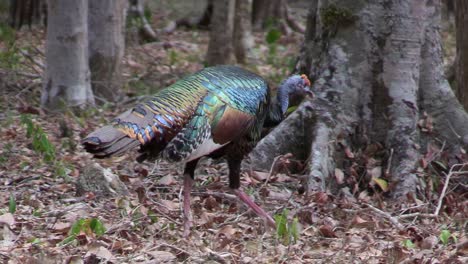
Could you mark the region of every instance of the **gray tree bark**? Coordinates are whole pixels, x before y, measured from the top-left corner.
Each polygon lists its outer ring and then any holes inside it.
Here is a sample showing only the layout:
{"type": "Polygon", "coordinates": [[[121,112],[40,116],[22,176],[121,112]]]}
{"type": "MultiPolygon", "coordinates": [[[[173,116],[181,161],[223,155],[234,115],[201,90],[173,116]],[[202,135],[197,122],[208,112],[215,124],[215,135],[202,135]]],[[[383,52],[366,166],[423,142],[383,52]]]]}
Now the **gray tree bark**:
{"type": "Polygon", "coordinates": [[[147,20],[144,13],[145,1],[143,0],[130,0],[130,5],[128,11],[128,18],[130,26],[129,29],[129,33],[127,37],[128,43],[132,44],[137,43],[135,44],[157,41],[157,33],[153,29],[150,24],[147,20]]]}
{"type": "Polygon", "coordinates": [[[396,186],[392,191],[395,197],[403,197],[409,193],[417,193],[423,181],[415,171],[431,134],[420,132],[417,122],[427,114],[432,117],[434,124],[433,133],[454,151],[468,145],[468,115],[457,100],[444,77],[440,35],[438,31],[440,23],[440,1],[422,0],[337,1],[319,0],[311,6],[306,33],[306,40],[296,69],[315,80],[313,87],[316,97],[313,101],[304,102],[297,111],[260,142],[249,157],[255,167],[268,170],[276,155],[306,149],[309,163],[308,191],[323,190],[333,182],[334,168],[346,169],[346,159],[352,159],[346,152],[350,150],[363,149],[371,143],[381,143],[388,151],[386,156],[390,175],[383,175],[396,186]],[[273,153],[271,145],[277,147],[273,153]]]}
{"type": "Polygon", "coordinates": [[[468,2],[461,0],[455,0],[455,13],[456,35],[456,57],[455,68],[456,86],[457,96],[460,101],[466,110],[468,110],[468,27],[468,2]]]}
{"type": "Polygon", "coordinates": [[[101,97],[113,102],[119,100],[122,83],[122,66],[121,62],[124,54],[125,44],[124,30],[126,25],[125,20],[128,0],[99,0],[99,1],[89,1],[89,17],[88,21],[89,31],[89,62],[91,73],[91,80],[93,91],[96,96],[101,97]]]}
{"type": "Polygon", "coordinates": [[[211,24],[210,39],[206,59],[206,63],[209,65],[228,64],[234,62],[233,45],[233,39],[235,4],[236,0],[214,0],[213,14],[211,24]]]}
{"type": "Polygon", "coordinates": [[[248,56],[252,49],[254,45],[254,39],[252,33],[252,25],[251,21],[252,11],[252,0],[236,0],[234,24],[234,36],[233,41],[234,51],[236,58],[239,63],[245,63],[248,56]]]}
{"type": "Polygon", "coordinates": [[[252,18],[253,28],[256,30],[260,30],[265,29],[270,26],[275,26],[282,30],[285,34],[290,34],[292,30],[304,33],[305,30],[302,25],[297,22],[294,18],[289,15],[288,5],[286,0],[253,0],[253,13],[252,18]]]}
{"type": "Polygon", "coordinates": [[[46,46],[46,69],[41,98],[41,102],[42,106],[51,110],[55,110],[62,106],[81,107],[90,104],[94,104],[94,98],[90,83],[90,73],[88,65],[88,34],[87,19],[88,1],[83,0],[79,1],[73,0],[49,0],[48,5],[48,20],[46,46]]]}

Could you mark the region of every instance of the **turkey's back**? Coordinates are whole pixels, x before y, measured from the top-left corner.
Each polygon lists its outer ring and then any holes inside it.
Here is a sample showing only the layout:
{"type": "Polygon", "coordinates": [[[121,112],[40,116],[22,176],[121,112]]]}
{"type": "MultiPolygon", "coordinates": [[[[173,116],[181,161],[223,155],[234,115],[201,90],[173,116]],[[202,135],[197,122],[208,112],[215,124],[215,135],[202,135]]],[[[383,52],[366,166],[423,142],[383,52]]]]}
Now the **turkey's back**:
{"type": "Polygon", "coordinates": [[[112,153],[108,154],[101,149],[94,152],[96,156],[101,157],[123,153],[127,148],[121,146],[132,148],[140,144],[141,160],[160,156],[171,161],[189,161],[206,155],[246,135],[254,139],[258,137],[265,118],[266,110],[269,100],[269,90],[267,84],[263,78],[251,72],[235,66],[217,66],[204,69],[177,82],[155,95],[149,100],[138,105],[117,117],[110,126],[118,136],[109,136],[109,126],[103,128],[108,135],[100,135],[99,130],[92,133],[84,140],[85,149],[88,141],[88,152],[90,147],[95,148],[100,145],[107,147],[119,143],[117,152],[115,145],[112,153]],[[105,139],[106,142],[100,142],[100,138],[105,139]]]}

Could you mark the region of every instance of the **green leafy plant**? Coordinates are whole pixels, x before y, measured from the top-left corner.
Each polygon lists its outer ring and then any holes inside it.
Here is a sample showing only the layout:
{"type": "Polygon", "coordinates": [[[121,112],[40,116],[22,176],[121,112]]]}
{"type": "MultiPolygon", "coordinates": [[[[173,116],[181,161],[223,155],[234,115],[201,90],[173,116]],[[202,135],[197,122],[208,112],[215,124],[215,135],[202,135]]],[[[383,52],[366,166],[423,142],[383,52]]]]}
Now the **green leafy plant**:
{"type": "Polygon", "coordinates": [[[457,241],[457,239],[455,235],[453,234],[448,230],[444,229],[445,230],[442,230],[439,236],[439,238],[444,246],[448,245],[450,238],[452,238],[456,243],[457,241]]]}
{"type": "Polygon", "coordinates": [[[415,244],[409,239],[407,239],[403,241],[402,244],[405,247],[409,249],[411,249],[415,247],[415,244]]]}
{"type": "Polygon", "coordinates": [[[26,127],[26,134],[27,138],[31,138],[32,142],[33,150],[43,155],[44,161],[48,163],[53,163],[56,157],[56,153],[54,145],[48,140],[47,136],[43,130],[40,126],[34,123],[29,115],[21,115],[21,121],[26,127]]]}
{"type": "Polygon", "coordinates": [[[288,213],[289,212],[286,208],[281,214],[276,214],[274,217],[277,226],[276,233],[277,239],[281,241],[283,244],[288,245],[292,243],[296,243],[299,237],[299,226],[298,219],[299,218],[295,217],[290,224],[288,221],[288,217],[287,219],[288,213]]]}
{"type": "Polygon", "coordinates": [[[13,214],[16,212],[16,200],[13,194],[10,194],[9,201],[9,211],[12,215],[13,214]]]}
{"type": "Polygon", "coordinates": [[[16,43],[15,30],[8,25],[4,23],[0,23],[0,42],[5,43],[5,48],[0,50],[0,66],[11,69],[14,69],[18,67],[21,56],[19,55],[19,51],[16,43]]]}
{"type": "Polygon", "coordinates": [[[6,163],[9,159],[11,154],[11,151],[13,147],[13,144],[9,142],[3,145],[3,154],[4,155],[0,156],[0,165],[2,165],[6,163]]]}
{"type": "Polygon", "coordinates": [[[55,147],[48,138],[47,135],[41,127],[37,124],[35,124],[29,115],[21,115],[21,122],[26,128],[26,137],[32,139],[32,147],[34,151],[42,155],[43,160],[48,164],[51,164],[54,171],[55,175],[60,177],[67,178],[69,169],[68,170],[69,165],[65,163],[61,160],[56,160],[56,151],[55,147]]]}
{"type": "Polygon", "coordinates": [[[104,234],[106,230],[103,224],[99,219],[95,218],[81,218],[74,223],[70,229],[69,234],[65,239],[61,241],[58,245],[61,246],[67,245],[75,241],[78,235],[83,234],[87,236],[98,237],[104,234]]]}
{"type": "Polygon", "coordinates": [[[352,23],[356,20],[355,16],[352,14],[350,10],[333,4],[331,4],[326,7],[321,8],[320,11],[320,17],[322,22],[325,27],[329,29],[338,27],[339,26],[345,26],[352,23]]]}
{"type": "Polygon", "coordinates": [[[267,42],[269,51],[268,53],[267,62],[272,65],[277,64],[277,59],[278,45],[277,43],[281,36],[281,31],[280,31],[276,28],[272,27],[274,28],[269,29],[265,37],[265,41],[267,42]]]}

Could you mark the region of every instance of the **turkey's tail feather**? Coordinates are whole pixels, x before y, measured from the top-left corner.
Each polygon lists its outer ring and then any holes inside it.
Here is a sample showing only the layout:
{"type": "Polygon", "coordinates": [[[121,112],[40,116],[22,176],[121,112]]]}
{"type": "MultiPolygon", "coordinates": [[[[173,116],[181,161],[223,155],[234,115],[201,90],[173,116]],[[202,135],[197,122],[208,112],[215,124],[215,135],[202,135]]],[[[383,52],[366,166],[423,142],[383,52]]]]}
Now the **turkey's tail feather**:
{"type": "Polygon", "coordinates": [[[127,136],[126,134],[110,125],[101,128],[93,132],[83,139],[82,143],[86,151],[91,153],[97,158],[104,158],[112,156],[116,156],[121,155],[125,152],[134,148],[140,146],[140,142],[127,136]]]}

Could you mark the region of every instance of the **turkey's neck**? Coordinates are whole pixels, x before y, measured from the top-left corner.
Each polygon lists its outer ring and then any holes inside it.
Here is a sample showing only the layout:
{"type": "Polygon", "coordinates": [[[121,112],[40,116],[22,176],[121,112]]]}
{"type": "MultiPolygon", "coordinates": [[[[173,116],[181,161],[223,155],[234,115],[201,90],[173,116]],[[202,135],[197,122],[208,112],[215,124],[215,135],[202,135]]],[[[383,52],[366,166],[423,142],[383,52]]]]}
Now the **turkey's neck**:
{"type": "Polygon", "coordinates": [[[270,104],[270,109],[267,116],[264,127],[270,127],[275,126],[280,123],[283,119],[286,112],[288,108],[289,102],[289,96],[287,90],[281,87],[278,91],[277,96],[273,98],[270,104]]]}

